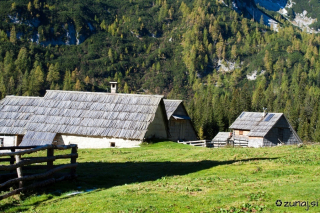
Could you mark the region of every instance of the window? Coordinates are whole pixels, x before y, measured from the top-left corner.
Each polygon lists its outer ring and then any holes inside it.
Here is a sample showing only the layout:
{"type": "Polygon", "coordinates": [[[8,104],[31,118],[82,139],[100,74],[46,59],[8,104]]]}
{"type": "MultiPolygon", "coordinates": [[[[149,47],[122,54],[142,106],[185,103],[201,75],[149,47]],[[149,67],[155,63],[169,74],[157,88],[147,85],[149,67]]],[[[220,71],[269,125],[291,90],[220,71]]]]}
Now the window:
{"type": "Polygon", "coordinates": [[[243,135],[243,130],[239,130],[239,135],[243,135]]]}
{"type": "Polygon", "coordinates": [[[0,147],[4,147],[4,138],[0,138],[0,147]]]}
{"type": "Polygon", "coordinates": [[[110,147],[115,147],[115,142],[110,142],[110,147]]]}

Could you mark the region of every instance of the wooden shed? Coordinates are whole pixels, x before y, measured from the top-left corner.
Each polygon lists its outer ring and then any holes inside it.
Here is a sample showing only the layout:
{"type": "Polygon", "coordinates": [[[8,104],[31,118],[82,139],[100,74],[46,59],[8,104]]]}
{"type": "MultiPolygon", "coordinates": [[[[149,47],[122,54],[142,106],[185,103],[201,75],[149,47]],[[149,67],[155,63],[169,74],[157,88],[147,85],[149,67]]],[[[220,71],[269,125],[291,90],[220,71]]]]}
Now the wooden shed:
{"type": "MultiPolygon", "coordinates": [[[[56,143],[57,144],[77,144],[79,148],[97,148],[120,147],[134,147],[139,145],[143,140],[151,138],[164,139],[168,139],[168,125],[165,108],[162,95],[141,95],[129,94],[107,93],[85,92],[63,91],[48,90],[43,98],[40,98],[28,117],[18,116],[12,117],[12,123],[19,123],[20,131],[7,133],[25,135],[20,145],[40,145],[56,143]]],[[[9,107],[15,110],[25,110],[25,107],[21,107],[19,102],[10,101],[1,101],[1,106],[4,110],[9,107]]],[[[1,129],[6,129],[10,123],[0,123],[1,129]]],[[[7,116],[13,116],[12,114],[7,116]]]]}
{"type": "Polygon", "coordinates": [[[12,96],[7,96],[0,101],[0,146],[14,146],[19,145],[22,140],[23,136],[26,132],[26,128],[29,121],[31,117],[32,117],[37,105],[42,101],[42,98],[38,97],[13,96],[12,96]]]}
{"type": "Polygon", "coordinates": [[[232,140],[233,140],[235,146],[261,147],[268,146],[276,146],[280,144],[286,145],[290,145],[302,143],[301,139],[299,137],[283,113],[270,113],[248,112],[242,112],[241,114],[234,122],[229,128],[233,130],[232,140]]]}
{"type": "Polygon", "coordinates": [[[197,134],[191,121],[191,118],[189,117],[182,100],[174,100],[164,99],[164,102],[168,120],[169,129],[170,135],[169,139],[173,141],[191,141],[196,140],[198,139],[197,134]]]}
{"type": "Polygon", "coordinates": [[[220,132],[212,139],[213,147],[215,148],[219,147],[223,147],[229,144],[229,140],[231,139],[232,135],[232,133],[230,132],[220,132]]]}

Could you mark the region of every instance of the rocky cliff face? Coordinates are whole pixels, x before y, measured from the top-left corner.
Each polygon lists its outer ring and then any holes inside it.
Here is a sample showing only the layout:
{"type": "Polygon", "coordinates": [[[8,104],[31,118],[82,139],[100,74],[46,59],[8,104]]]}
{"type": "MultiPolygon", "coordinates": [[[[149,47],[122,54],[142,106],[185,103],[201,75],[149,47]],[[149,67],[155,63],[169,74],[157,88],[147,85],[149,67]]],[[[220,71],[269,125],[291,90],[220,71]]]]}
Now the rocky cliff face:
{"type": "MultiPolygon", "coordinates": [[[[249,16],[254,18],[254,20],[260,22],[262,16],[265,25],[270,26],[272,26],[276,31],[278,27],[278,22],[270,16],[266,14],[257,7],[255,1],[253,0],[235,0],[234,5],[237,9],[245,12],[249,16]]],[[[270,1],[272,1],[272,0],[268,0],[270,1]]]]}
{"type": "MultiPolygon", "coordinates": [[[[316,22],[317,24],[317,17],[312,17],[308,10],[304,7],[302,3],[297,0],[297,3],[291,0],[235,0],[233,4],[235,10],[243,12],[250,16],[250,18],[254,18],[256,21],[260,21],[262,15],[265,25],[272,26],[276,30],[278,29],[279,25],[277,21],[272,17],[268,15],[257,7],[257,5],[269,11],[277,12],[282,15],[286,18],[294,25],[310,33],[320,33],[320,25],[314,28],[316,22]],[[302,11],[301,13],[295,12],[295,9],[302,11]]],[[[314,4],[315,8],[319,8],[320,6],[315,3],[313,2],[311,6],[314,4]]],[[[316,12],[312,10],[313,14],[316,12]]]]}
{"type": "Polygon", "coordinates": [[[287,0],[254,0],[256,4],[258,4],[268,10],[273,11],[278,11],[286,7],[287,3],[287,0]]]}
{"type": "MultiPolygon", "coordinates": [[[[24,20],[19,17],[19,15],[15,16],[11,16],[9,15],[8,17],[11,23],[13,23],[22,25],[26,25],[31,28],[29,29],[32,31],[32,35],[29,39],[33,42],[44,46],[53,45],[78,45],[84,42],[87,37],[91,34],[94,33],[95,29],[94,28],[90,22],[87,22],[87,28],[90,30],[85,34],[81,34],[77,32],[74,24],[69,22],[64,24],[62,24],[62,26],[64,33],[58,37],[56,36],[52,36],[51,38],[47,39],[41,39],[41,37],[39,33],[39,26],[41,25],[41,21],[39,19],[35,18],[31,20],[24,20]]],[[[23,33],[19,32],[17,32],[17,38],[20,39],[23,35],[23,33]]],[[[52,27],[50,30],[52,35],[54,34],[52,27]]],[[[10,32],[8,31],[7,33],[9,37],[10,36],[10,32]]]]}

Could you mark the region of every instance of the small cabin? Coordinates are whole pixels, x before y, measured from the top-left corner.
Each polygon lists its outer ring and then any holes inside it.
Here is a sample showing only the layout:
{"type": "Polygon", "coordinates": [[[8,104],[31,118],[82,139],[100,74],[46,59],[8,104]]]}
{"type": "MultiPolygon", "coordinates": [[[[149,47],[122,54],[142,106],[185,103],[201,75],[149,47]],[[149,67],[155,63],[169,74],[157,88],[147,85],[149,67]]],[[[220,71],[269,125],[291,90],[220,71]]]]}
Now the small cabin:
{"type": "Polygon", "coordinates": [[[169,139],[173,141],[193,141],[198,139],[197,134],[191,121],[191,119],[188,114],[183,104],[183,100],[172,100],[164,99],[164,102],[167,115],[169,131],[170,134],[169,139]]]}
{"type": "Polygon", "coordinates": [[[232,136],[232,133],[230,132],[219,132],[212,140],[213,147],[215,148],[220,147],[224,147],[229,144],[229,142],[232,136]]]}
{"type": "Polygon", "coordinates": [[[240,115],[229,128],[232,129],[232,139],[235,146],[262,147],[268,146],[287,145],[292,145],[302,143],[302,141],[297,134],[290,124],[288,120],[283,113],[274,113],[246,112],[242,112],[240,115]]]}

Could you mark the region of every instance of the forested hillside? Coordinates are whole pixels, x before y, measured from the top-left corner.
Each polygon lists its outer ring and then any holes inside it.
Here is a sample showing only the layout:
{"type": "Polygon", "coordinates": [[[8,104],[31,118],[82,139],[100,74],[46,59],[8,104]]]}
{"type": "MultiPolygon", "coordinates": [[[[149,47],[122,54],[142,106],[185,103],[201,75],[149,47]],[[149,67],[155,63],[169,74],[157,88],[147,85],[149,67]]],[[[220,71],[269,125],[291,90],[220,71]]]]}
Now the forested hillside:
{"type": "Polygon", "coordinates": [[[128,0],[124,1],[108,0],[85,0],[65,1],[39,0],[29,1],[0,1],[0,94],[2,98],[8,95],[43,95],[46,89],[101,91],[108,92],[108,81],[119,81],[120,92],[130,93],[163,94],[169,98],[185,99],[187,107],[201,138],[211,139],[219,130],[225,130],[243,110],[262,111],[262,107],[267,107],[269,111],[284,112],[303,140],[308,141],[320,141],[320,109],[319,105],[320,85],[320,60],[319,53],[320,35],[303,32],[279,16],[280,24],[279,33],[262,24],[264,20],[256,21],[244,17],[248,15],[239,13],[220,1],[194,0],[177,1],[173,0],[128,0]]]}

